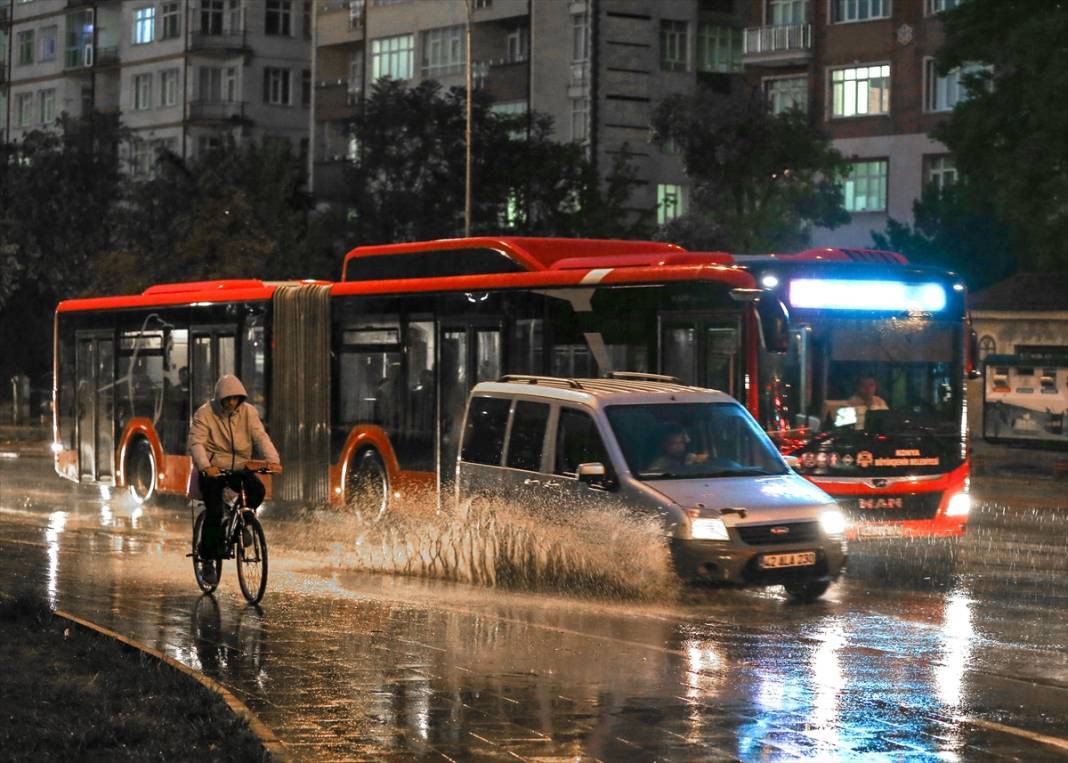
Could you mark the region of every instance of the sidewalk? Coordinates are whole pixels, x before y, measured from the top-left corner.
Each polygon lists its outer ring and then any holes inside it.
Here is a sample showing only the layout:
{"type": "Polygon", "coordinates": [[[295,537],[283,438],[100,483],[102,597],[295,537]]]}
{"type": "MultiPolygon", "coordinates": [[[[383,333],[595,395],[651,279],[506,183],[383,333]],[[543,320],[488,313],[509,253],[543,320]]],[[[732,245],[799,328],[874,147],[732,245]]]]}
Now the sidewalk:
{"type": "Polygon", "coordinates": [[[22,426],[0,425],[0,458],[39,457],[47,457],[51,455],[49,446],[51,437],[51,430],[49,425],[22,426]]]}

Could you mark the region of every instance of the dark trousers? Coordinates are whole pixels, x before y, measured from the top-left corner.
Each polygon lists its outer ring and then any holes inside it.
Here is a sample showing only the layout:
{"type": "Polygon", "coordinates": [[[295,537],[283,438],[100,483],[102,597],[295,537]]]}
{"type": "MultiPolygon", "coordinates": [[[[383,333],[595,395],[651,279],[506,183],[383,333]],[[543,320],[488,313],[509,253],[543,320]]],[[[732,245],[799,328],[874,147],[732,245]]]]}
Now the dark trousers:
{"type": "Polygon", "coordinates": [[[223,509],[223,491],[227,486],[236,492],[244,486],[247,508],[256,508],[261,504],[265,496],[265,487],[255,473],[245,468],[233,474],[214,477],[201,475],[199,480],[202,499],[205,505],[205,518],[198,555],[204,558],[217,558],[225,553],[222,523],[223,509]]]}

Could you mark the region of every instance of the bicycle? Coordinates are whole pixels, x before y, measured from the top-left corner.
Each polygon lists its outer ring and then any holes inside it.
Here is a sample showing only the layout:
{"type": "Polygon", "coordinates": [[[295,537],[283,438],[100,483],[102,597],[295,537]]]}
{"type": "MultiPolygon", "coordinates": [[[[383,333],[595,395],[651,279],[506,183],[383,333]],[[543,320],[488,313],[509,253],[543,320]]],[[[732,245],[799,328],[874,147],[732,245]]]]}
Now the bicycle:
{"type": "MultiPolygon", "coordinates": [[[[245,598],[251,604],[257,604],[265,593],[268,571],[268,549],[264,531],[254,509],[246,508],[247,502],[243,485],[234,495],[233,500],[224,500],[224,505],[222,526],[225,551],[221,558],[207,559],[200,557],[199,550],[206,509],[195,514],[195,505],[199,502],[199,482],[190,488],[190,508],[193,527],[192,553],[186,555],[192,558],[196,580],[203,593],[213,593],[219,585],[223,561],[227,559],[236,559],[239,584],[245,598]],[[215,582],[210,584],[203,577],[201,565],[205,562],[214,566],[215,582]]],[[[272,473],[265,463],[249,461],[246,468],[261,474],[272,473]]],[[[230,470],[220,470],[220,476],[233,476],[238,472],[230,470]]]]}

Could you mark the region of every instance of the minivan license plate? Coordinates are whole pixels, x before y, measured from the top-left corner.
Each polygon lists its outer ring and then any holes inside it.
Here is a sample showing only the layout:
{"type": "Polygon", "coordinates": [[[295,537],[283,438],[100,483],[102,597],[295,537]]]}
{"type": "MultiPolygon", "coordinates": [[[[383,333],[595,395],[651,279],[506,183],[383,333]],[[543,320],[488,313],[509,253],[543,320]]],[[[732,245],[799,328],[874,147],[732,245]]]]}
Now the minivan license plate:
{"type": "Polygon", "coordinates": [[[760,565],[762,569],[773,569],[789,567],[811,566],[816,564],[816,552],[794,552],[796,553],[770,554],[762,556],[760,560],[760,565]]]}

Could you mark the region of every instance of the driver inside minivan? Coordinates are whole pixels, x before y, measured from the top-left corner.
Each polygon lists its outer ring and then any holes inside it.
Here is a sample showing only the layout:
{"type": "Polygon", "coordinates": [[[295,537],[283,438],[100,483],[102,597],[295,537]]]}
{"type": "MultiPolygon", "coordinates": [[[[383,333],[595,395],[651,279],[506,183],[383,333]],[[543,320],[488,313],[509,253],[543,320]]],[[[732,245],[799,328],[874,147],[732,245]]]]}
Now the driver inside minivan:
{"type": "Polygon", "coordinates": [[[690,436],[682,425],[675,423],[670,423],[665,425],[661,432],[659,453],[648,466],[646,471],[663,473],[682,474],[692,471],[695,465],[707,463],[709,457],[708,453],[689,453],[690,436]]]}

